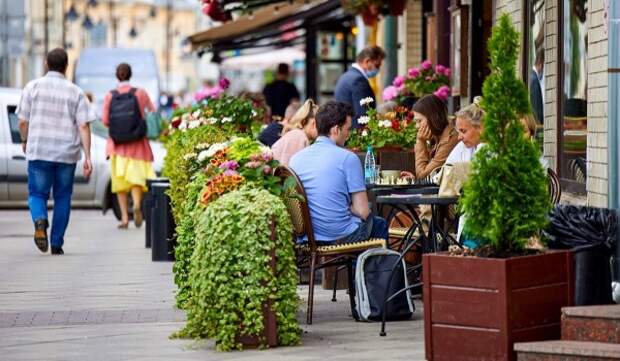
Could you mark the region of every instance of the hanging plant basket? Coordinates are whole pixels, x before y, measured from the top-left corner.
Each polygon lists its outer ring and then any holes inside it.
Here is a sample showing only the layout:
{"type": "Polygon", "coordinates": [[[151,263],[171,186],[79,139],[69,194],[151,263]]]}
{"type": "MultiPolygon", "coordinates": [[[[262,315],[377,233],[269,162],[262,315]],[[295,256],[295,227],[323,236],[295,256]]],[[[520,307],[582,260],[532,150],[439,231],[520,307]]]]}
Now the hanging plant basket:
{"type": "Polygon", "coordinates": [[[378,18],[379,14],[379,10],[377,6],[375,5],[370,5],[362,11],[361,14],[364,24],[368,26],[372,26],[376,25],[378,18]]]}

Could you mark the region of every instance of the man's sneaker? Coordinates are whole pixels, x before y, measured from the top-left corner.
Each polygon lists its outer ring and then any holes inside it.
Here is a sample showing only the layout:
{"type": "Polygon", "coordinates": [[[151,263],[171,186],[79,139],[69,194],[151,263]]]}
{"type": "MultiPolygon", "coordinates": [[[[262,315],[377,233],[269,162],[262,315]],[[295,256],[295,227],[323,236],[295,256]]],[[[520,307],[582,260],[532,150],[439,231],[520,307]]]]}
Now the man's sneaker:
{"type": "Polygon", "coordinates": [[[48,241],[47,230],[48,224],[47,219],[39,219],[35,221],[35,226],[34,241],[37,247],[41,252],[46,253],[48,250],[48,241]]]}
{"type": "Polygon", "coordinates": [[[63,255],[64,253],[64,252],[62,248],[63,247],[59,247],[53,246],[51,248],[51,254],[54,255],[63,255]]]}

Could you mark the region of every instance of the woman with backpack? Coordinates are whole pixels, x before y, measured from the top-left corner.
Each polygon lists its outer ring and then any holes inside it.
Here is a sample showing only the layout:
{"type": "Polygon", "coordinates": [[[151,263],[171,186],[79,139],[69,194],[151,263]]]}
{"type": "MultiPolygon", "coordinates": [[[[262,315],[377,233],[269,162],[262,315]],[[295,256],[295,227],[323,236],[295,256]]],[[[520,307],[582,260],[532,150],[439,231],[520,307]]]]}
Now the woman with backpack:
{"type": "Polygon", "coordinates": [[[104,99],[102,111],[102,123],[109,128],[109,135],[106,148],[106,155],[110,159],[112,184],[111,191],[116,194],[122,215],[118,229],[127,229],[129,220],[128,209],[128,194],[131,193],[133,204],[133,216],[136,227],[141,227],[143,220],[141,205],[144,190],[146,191],[146,179],[156,177],[152,166],[153,154],[148,140],[146,136],[146,112],[152,112],[156,110],[145,90],[132,87],[129,82],[132,74],[131,67],[125,63],[121,63],[116,70],[116,76],[119,81],[117,88],[107,93],[104,99]]]}

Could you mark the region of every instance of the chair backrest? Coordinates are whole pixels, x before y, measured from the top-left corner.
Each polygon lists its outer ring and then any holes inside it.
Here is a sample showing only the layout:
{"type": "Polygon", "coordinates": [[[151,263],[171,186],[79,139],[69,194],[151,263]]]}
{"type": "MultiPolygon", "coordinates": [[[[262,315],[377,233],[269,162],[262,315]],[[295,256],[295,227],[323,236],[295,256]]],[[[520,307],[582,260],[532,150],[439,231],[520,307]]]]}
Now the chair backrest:
{"type": "Polygon", "coordinates": [[[551,201],[553,205],[559,204],[561,196],[561,187],[559,179],[556,173],[550,168],[547,169],[548,181],[548,188],[551,201]]]}
{"type": "Polygon", "coordinates": [[[298,237],[307,236],[310,248],[314,251],[316,246],[306,194],[302,182],[293,170],[286,166],[280,164],[276,169],[274,174],[281,178],[282,182],[286,181],[287,177],[293,179],[295,183],[295,190],[303,199],[303,201],[298,197],[283,195],[283,199],[286,206],[292,219],[294,235],[298,237]]]}

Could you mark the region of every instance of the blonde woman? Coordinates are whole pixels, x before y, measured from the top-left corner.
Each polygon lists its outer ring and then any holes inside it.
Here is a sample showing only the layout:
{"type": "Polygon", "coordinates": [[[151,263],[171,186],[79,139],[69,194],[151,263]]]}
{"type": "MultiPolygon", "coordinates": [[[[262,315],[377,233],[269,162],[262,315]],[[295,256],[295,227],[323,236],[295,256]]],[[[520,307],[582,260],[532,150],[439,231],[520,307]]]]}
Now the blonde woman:
{"type": "Polygon", "coordinates": [[[283,131],[283,135],[272,147],[274,158],[284,165],[288,165],[289,161],[294,154],[308,146],[317,136],[315,116],[318,107],[313,101],[308,99],[288,122],[283,131]]]}
{"type": "Polygon", "coordinates": [[[482,130],[482,120],[484,112],[480,105],[482,97],[475,97],[473,103],[463,108],[455,113],[456,119],[456,127],[459,142],[450,153],[446,159],[446,163],[451,164],[462,162],[470,162],[475,152],[479,149],[482,144],[480,139],[482,130]]]}

